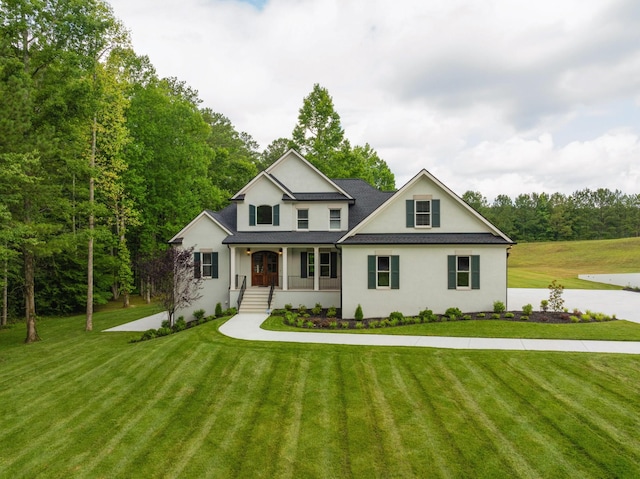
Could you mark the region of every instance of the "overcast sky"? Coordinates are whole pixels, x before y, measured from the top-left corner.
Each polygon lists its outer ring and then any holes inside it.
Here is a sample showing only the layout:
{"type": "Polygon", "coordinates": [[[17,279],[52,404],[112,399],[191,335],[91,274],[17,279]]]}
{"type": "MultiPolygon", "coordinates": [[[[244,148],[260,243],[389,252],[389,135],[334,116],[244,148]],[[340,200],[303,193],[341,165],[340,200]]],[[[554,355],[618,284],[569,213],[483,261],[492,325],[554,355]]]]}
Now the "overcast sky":
{"type": "Polygon", "coordinates": [[[131,32],[135,52],[149,56],[160,76],[176,76],[198,91],[204,105],[229,117],[237,130],[249,133],[263,148],[278,137],[290,137],[303,100],[317,83],[329,90],[351,145],[369,143],[390,166],[399,187],[424,167],[459,194],[477,189],[491,200],[501,192],[514,197],[523,192],[571,193],[579,189],[602,187],[640,194],[640,0],[338,0],[110,0],[115,14],[131,32]]]}

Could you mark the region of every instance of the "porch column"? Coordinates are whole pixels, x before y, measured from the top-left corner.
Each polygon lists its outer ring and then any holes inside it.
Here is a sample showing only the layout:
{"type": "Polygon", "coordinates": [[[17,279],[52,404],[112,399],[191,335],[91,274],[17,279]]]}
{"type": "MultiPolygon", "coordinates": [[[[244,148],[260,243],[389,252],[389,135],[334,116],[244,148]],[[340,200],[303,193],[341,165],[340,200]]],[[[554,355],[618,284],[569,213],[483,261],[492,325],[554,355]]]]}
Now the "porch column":
{"type": "Polygon", "coordinates": [[[282,289],[286,291],[287,289],[288,291],[288,248],[283,246],[282,251],[282,256],[283,260],[282,265],[282,272],[283,276],[282,283],[282,289]]]}
{"type": "Polygon", "coordinates": [[[233,246],[231,246],[229,252],[230,250],[230,290],[235,290],[236,288],[235,270],[236,248],[233,246]]]}
{"type": "Polygon", "coordinates": [[[314,247],[314,291],[318,291],[319,289],[319,271],[320,267],[319,252],[319,247],[315,246],[317,247],[314,247]]]}

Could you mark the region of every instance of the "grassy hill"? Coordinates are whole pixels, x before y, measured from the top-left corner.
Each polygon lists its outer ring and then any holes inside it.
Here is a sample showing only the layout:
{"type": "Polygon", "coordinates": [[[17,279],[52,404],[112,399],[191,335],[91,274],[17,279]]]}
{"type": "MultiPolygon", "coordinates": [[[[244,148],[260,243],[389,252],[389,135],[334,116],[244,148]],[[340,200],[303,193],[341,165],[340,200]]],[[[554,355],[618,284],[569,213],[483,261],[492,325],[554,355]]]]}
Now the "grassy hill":
{"type": "Polygon", "coordinates": [[[24,346],[24,324],[0,332],[0,476],[13,478],[176,477],[246,478],[358,477],[577,477],[640,477],[640,402],[640,367],[636,356],[569,353],[506,351],[456,351],[432,349],[245,342],[223,337],[218,331],[220,320],[167,337],[131,345],[135,333],[100,333],[102,329],[152,313],[151,307],[140,306],[127,310],[104,311],[94,315],[95,332],[83,332],[84,317],[40,320],[41,343],[24,346]]]}
{"type": "Polygon", "coordinates": [[[579,280],[578,274],[635,273],[640,272],[640,238],[624,238],[626,239],[565,242],[524,243],[515,245],[511,250],[509,261],[509,287],[532,288],[546,288],[552,280],[556,279],[567,288],[594,289],[620,289],[619,287],[579,280]]]}

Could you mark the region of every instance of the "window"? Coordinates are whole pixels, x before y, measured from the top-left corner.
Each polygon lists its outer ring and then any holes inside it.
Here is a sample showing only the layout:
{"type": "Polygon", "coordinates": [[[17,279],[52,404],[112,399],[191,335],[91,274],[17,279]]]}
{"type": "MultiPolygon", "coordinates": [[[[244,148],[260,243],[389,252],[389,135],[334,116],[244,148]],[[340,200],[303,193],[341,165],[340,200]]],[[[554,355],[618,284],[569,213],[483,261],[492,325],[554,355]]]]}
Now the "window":
{"type": "Polygon", "coordinates": [[[470,256],[458,256],[456,263],[456,284],[457,288],[470,288],[470,256]]]}
{"type": "Polygon", "coordinates": [[[450,255],[448,258],[448,289],[468,290],[473,289],[480,289],[480,259],[479,255],[450,255]]]}
{"type": "Polygon", "coordinates": [[[208,252],[209,253],[202,253],[202,276],[205,277],[211,277],[212,275],[212,253],[208,252]]]}
{"type": "Polygon", "coordinates": [[[415,223],[414,223],[416,227],[426,227],[431,226],[431,200],[416,200],[415,203],[415,223]]]}
{"type": "Polygon", "coordinates": [[[193,252],[194,278],[218,278],[218,252],[193,252]]]}
{"type": "Polygon", "coordinates": [[[269,205],[262,205],[257,207],[257,225],[271,225],[273,222],[272,207],[269,205]]]}
{"type": "Polygon", "coordinates": [[[329,213],[329,217],[330,229],[337,229],[337,230],[341,229],[341,210],[339,209],[330,209],[329,213]]]}
{"type": "Polygon", "coordinates": [[[313,252],[311,252],[307,254],[308,263],[307,261],[307,277],[313,277],[315,272],[315,256],[313,252]]]}
{"type": "Polygon", "coordinates": [[[329,252],[324,253],[320,253],[320,277],[331,277],[331,256],[329,252]]]}
{"type": "Polygon", "coordinates": [[[440,199],[406,199],[406,228],[435,228],[440,227],[440,199]]]}
{"type": "Polygon", "coordinates": [[[269,206],[271,205],[261,205],[257,207],[254,205],[249,205],[249,226],[262,225],[268,225],[279,226],[279,205],[269,206]]]}
{"type": "Polygon", "coordinates": [[[390,285],[390,256],[377,256],[377,267],[376,271],[377,285],[378,288],[389,287],[390,285]]]}
{"type": "Polygon", "coordinates": [[[370,255],[368,258],[368,289],[399,289],[399,256],[395,255],[370,255]]]}
{"type": "Polygon", "coordinates": [[[299,229],[304,230],[309,229],[309,210],[307,209],[298,209],[297,212],[297,229],[299,229]]]}

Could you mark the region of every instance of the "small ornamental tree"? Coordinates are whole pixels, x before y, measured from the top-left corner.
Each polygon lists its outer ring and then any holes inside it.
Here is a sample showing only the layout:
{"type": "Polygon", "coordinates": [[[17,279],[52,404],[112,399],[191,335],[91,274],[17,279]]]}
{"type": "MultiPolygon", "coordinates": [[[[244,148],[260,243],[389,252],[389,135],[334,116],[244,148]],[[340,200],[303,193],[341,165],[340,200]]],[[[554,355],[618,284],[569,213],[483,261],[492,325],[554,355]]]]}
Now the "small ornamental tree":
{"type": "Polygon", "coordinates": [[[562,297],[564,286],[560,284],[554,279],[549,286],[550,293],[549,300],[549,306],[552,311],[557,312],[562,312],[564,304],[564,300],[562,297]]]}
{"type": "Polygon", "coordinates": [[[148,270],[155,286],[155,292],[162,305],[168,312],[169,324],[172,328],[176,310],[185,308],[202,297],[199,293],[202,286],[202,278],[194,273],[193,248],[186,249],[178,248],[169,248],[154,260],[152,262],[152,266],[148,270]]]}

